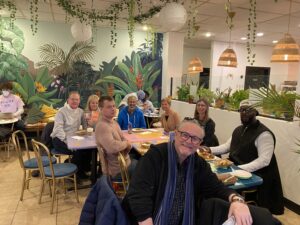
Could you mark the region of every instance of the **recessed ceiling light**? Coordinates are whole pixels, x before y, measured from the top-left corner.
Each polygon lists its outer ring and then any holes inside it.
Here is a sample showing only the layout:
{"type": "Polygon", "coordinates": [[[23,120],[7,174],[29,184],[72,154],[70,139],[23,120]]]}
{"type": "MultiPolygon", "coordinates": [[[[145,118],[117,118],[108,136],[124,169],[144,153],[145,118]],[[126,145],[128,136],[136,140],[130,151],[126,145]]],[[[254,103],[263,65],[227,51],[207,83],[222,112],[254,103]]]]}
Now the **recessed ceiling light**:
{"type": "Polygon", "coordinates": [[[142,29],[145,31],[149,30],[148,29],[148,26],[147,25],[143,25],[142,29]]]}
{"type": "Polygon", "coordinates": [[[274,44],[278,43],[278,40],[273,40],[272,43],[274,44]]]}
{"type": "Polygon", "coordinates": [[[264,35],[264,33],[262,32],[260,32],[256,34],[258,35],[256,36],[260,37],[264,35]]]}
{"type": "Polygon", "coordinates": [[[208,32],[206,33],[205,34],[206,37],[211,37],[213,35],[209,32],[208,32]]]}
{"type": "Polygon", "coordinates": [[[246,37],[242,37],[239,39],[243,40],[247,40],[247,38],[246,37]]]}

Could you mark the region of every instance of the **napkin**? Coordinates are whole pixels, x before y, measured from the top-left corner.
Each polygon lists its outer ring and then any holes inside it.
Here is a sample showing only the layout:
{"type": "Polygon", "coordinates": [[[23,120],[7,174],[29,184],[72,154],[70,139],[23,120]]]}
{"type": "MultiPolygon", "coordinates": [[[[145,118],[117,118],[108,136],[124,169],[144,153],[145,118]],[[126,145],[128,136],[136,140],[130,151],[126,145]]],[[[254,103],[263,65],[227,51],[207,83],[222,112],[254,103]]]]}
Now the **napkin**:
{"type": "Polygon", "coordinates": [[[77,136],[72,136],[73,139],[78,140],[83,140],[84,138],[85,137],[77,136]]]}

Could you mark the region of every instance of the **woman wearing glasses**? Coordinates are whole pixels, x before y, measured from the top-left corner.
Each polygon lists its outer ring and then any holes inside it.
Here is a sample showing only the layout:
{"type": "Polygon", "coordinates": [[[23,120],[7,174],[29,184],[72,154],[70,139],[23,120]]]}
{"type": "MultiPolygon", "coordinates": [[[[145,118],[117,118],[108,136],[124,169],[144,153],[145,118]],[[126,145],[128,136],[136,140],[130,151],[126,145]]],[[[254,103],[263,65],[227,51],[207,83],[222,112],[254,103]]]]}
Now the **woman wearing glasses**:
{"type": "Polygon", "coordinates": [[[201,99],[197,101],[195,110],[194,117],[204,129],[205,131],[205,136],[203,140],[202,145],[210,147],[219,145],[218,139],[214,133],[215,133],[215,123],[209,116],[209,104],[207,100],[203,98],[201,98],[201,99]]]}
{"type": "Polygon", "coordinates": [[[165,98],[161,100],[161,107],[164,112],[161,116],[161,122],[162,126],[166,132],[174,131],[179,124],[180,122],[180,118],[177,112],[173,111],[170,106],[171,106],[171,101],[169,98],[165,98]]]}

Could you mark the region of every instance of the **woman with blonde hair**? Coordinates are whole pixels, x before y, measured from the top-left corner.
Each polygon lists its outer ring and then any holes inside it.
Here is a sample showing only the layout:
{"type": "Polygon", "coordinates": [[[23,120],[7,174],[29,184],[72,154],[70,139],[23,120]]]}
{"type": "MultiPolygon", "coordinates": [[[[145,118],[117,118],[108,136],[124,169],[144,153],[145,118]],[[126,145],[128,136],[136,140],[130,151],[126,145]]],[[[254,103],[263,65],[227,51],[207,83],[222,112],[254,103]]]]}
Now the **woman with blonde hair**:
{"type": "Polygon", "coordinates": [[[96,95],[90,95],[87,102],[86,109],[85,107],[86,118],[89,126],[95,128],[96,125],[98,121],[100,113],[99,105],[99,97],[96,95]]]}
{"type": "Polygon", "coordinates": [[[167,97],[161,100],[161,107],[164,112],[161,116],[160,120],[162,125],[162,126],[166,132],[174,131],[176,129],[180,122],[180,118],[177,112],[173,111],[170,106],[171,106],[171,99],[167,97]]]}
{"type": "Polygon", "coordinates": [[[214,146],[218,146],[219,144],[218,140],[215,134],[215,123],[209,116],[209,103],[206,99],[202,98],[197,101],[195,110],[194,117],[204,129],[205,131],[205,136],[203,140],[202,145],[204,145],[210,147],[214,146]]]}

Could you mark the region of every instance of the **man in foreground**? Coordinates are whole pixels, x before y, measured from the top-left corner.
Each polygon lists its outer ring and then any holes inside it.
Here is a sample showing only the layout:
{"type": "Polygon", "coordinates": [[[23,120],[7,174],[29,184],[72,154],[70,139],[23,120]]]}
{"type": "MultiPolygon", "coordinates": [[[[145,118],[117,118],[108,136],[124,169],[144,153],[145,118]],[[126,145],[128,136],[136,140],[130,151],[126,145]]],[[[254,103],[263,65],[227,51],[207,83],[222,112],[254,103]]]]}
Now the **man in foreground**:
{"type": "Polygon", "coordinates": [[[249,207],[245,204],[243,199],[233,190],[226,187],[217,179],[216,175],[212,172],[208,163],[197,155],[196,151],[203,139],[204,135],[204,131],[196,120],[183,120],[175,132],[175,142],[171,138],[170,142],[152,146],[148,152],[141,158],[132,177],[128,192],[123,202],[123,206],[133,224],[146,225],[170,224],[179,225],[192,225],[196,224],[207,225],[222,224],[229,217],[234,216],[237,225],[264,224],[264,225],[279,224],[273,222],[273,216],[266,210],[261,208],[253,207],[250,214],[249,207]]]}

